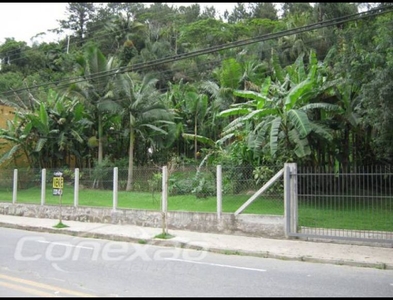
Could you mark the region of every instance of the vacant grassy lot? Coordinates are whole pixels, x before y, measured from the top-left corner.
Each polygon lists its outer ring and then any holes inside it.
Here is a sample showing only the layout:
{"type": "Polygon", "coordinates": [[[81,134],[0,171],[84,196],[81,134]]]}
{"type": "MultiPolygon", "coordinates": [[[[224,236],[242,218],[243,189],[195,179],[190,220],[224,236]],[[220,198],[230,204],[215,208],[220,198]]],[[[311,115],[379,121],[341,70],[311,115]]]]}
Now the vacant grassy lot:
{"type": "MultiPolygon", "coordinates": [[[[197,198],[195,195],[188,195],[168,196],[168,210],[176,211],[217,212],[217,202],[216,197],[197,198]]],[[[118,208],[133,209],[143,209],[160,210],[161,204],[161,193],[132,192],[118,191],[118,208]]],[[[113,192],[109,190],[103,190],[83,189],[79,191],[79,206],[106,207],[113,207],[113,192]]],[[[283,201],[275,199],[261,197],[255,201],[244,211],[245,213],[283,215],[283,201]]],[[[74,205],[74,191],[72,186],[65,186],[62,197],[57,196],[53,196],[51,187],[46,189],[45,198],[45,203],[51,205],[59,204],[60,199],[63,205],[74,205]]],[[[18,191],[17,196],[17,203],[41,204],[41,187],[34,187],[27,189],[18,191]]],[[[234,213],[250,196],[243,195],[227,195],[223,197],[222,212],[234,213]]],[[[12,202],[12,192],[0,190],[0,201],[5,202],[12,202]]]]}
{"type": "MultiPolygon", "coordinates": [[[[392,199],[369,199],[365,201],[354,201],[348,198],[339,197],[329,200],[317,196],[313,201],[299,199],[299,226],[343,229],[389,231],[393,231],[393,219],[391,215],[392,199]]],[[[215,196],[203,198],[197,198],[194,194],[168,196],[168,211],[217,212],[217,201],[215,196]]],[[[118,191],[118,208],[131,209],[137,209],[160,210],[161,204],[161,193],[135,192],[118,191]]],[[[282,194],[270,196],[259,197],[242,212],[244,213],[255,214],[278,215],[284,215],[284,203],[282,194]]],[[[109,190],[81,189],[79,193],[79,206],[104,207],[113,207],[113,192],[109,190]]],[[[61,199],[62,205],[74,205],[74,191],[72,186],[65,186],[62,196],[53,196],[51,186],[45,190],[45,203],[49,205],[58,205],[61,199]]],[[[222,211],[226,213],[233,213],[238,209],[249,199],[250,195],[239,194],[241,195],[223,195],[222,211]]],[[[17,194],[17,203],[41,204],[41,187],[33,187],[28,189],[19,190],[17,194]]],[[[12,190],[0,190],[0,202],[12,202],[12,190]]]]}

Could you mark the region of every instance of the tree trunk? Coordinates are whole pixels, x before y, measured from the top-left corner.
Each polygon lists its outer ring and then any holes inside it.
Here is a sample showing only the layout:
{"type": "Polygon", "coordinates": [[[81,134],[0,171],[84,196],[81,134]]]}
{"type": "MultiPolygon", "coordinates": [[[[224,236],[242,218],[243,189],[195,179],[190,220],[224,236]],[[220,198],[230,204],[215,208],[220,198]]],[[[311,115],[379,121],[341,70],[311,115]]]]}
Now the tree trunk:
{"type": "Polygon", "coordinates": [[[127,180],[126,191],[131,191],[133,187],[133,159],[134,145],[135,135],[132,126],[130,128],[130,138],[129,151],[128,156],[129,154],[128,172],[128,176],[127,180]]]}

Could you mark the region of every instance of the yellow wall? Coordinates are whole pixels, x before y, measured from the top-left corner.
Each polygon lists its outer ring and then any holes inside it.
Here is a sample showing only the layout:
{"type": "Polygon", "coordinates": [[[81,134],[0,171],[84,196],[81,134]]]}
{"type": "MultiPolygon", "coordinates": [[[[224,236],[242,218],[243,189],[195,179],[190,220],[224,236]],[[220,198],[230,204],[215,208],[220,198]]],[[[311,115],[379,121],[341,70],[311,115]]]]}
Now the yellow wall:
{"type": "Polygon", "coordinates": [[[6,120],[12,120],[14,117],[14,109],[10,107],[2,105],[0,105],[0,128],[6,128],[6,120]]]}
{"type": "MultiPolygon", "coordinates": [[[[9,120],[13,120],[15,115],[14,108],[8,106],[2,105],[0,105],[0,128],[7,128],[6,125],[6,121],[9,120]]],[[[28,166],[27,160],[25,156],[22,152],[22,155],[16,160],[17,166],[13,165],[16,163],[12,160],[9,160],[0,165],[0,168],[15,167],[24,167],[28,166]]],[[[8,143],[4,139],[0,139],[0,156],[4,153],[9,150],[11,146],[7,145],[3,145],[2,143],[8,143]]],[[[72,154],[69,159],[70,159],[69,163],[71,167],[75,167],[75,158],[72,154]]]]}
{"type": "MultiPolygon", "coordinates": [[[[6,121],[9,120],[13,120],[15,115],[14,108],[8,106],[2,105],[0,105],[0,128],[6,128],[6,121]]],[[[0,155],[1,155],[10,149],[11,146],[0,144],[0,155]]],[[[9,160],[0,165],[1,168],[11,167],[9,166],[14,167],[14,162],[11,160],[9,160]]],[[[18,165],[23,166],[27,165],[25,157],[21,158],[17,160],[18,165]]],[[[0,139],[0,143],[2,143],[7,142],[3,139],[0,139]]]]}

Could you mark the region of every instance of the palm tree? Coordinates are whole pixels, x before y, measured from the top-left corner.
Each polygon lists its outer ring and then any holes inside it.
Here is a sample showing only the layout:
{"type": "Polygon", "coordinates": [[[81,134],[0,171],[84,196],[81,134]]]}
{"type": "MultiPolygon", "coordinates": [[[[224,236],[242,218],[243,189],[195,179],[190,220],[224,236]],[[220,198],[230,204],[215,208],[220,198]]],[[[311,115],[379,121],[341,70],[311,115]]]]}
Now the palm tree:
{"type": "Polygon", "coordinates": [[[98,157],[97,161],[100,165],[103,160],[103,139],[104,135],[103,128],[103,124],[106,115],[115,113],[118,108],[113,101],[111,106],[108,101],[109,100],[113,99],[113,90],[114,78],[116,78],[116,71],[118,67],[113,58],[107,59],[97,47],[93,46],[86,47],[85,56],[78,59],[80,75],[83,80],[79,80],[70,86],[69,95],[78,97],[86,104],[86,109],[90,111],[91,120],[94,122],[98,137],[98,157]]]}
{"type": "Polygon", "coordinates": [[[188,112],[188,116],[190,119],[190,121],[193,120],[193,124],[194,142],[194,158],[197,159],[198,157],[198,147],[197,140],[196,136],[198,135],[198,126],[201,130],[203,125],[203,121],[208,111],[208,99],[206,95],[198,93],[191,91],[185,93],[184,98],[184,103],[186,108],[188,112]]]}
{"type": "Polygon", "coordinates": [[[136,138],[154,143],[158,140],[158,137],[163,135],[167,136],[171,126],[174,125],[173,120],[173,116],[161,100],[161,95],[155,86],[158,80],[150,74],[145,75],[141,80],[136,74],[125,73],[119,77],[117,90],[119,99],[119,103],[123,110],[123,115],[128,126],[126,132],[129,136],[129,149],[128,153],[129,157],[126,191],[131,191],[133,187],[134,151],[136,138]]]}
{"type": "Polygon", "coordinates": [[[138,36],[144,36],[144,32],[146,28],[145,24],[132,20],[132,16],[128,13],[125,13],[125,15],[120,14],[116,14],[106,25],[107,30],[114,36],[117,43],[117,48],[118,50],[123,43],[128,40],[131,41],[135,44],[134,38],[138,40],[142,39],[138,36]]]}

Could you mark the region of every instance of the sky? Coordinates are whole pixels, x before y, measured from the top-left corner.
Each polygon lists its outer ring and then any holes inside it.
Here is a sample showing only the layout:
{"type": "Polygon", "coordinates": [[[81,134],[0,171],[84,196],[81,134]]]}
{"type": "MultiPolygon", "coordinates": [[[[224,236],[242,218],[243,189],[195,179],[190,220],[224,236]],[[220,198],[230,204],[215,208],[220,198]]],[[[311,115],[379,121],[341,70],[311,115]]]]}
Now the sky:
{"type": "MultiPolygon", "coordinates": [[[[42,42],[57,42],[61,37],[47,31],[50,29],[54,29],[59,27],[59,20],[67,19],[65,14],[68,3],[22,3],[8,3],[0,2],[0,44],[4,43],[6,38],[15,38],[16,41],[24,41],[31,46],[33,41],[42,42]],[[45,33],[45,35],[34,38],[32,38],[40,33],[45,33]]],[[[214,6],[221,15],[227,8],[230,13],[236,5],[236,2],[230,3],[212,3],[199,3],[202,9],[206,6],[214,6]]],[[[170,6],[174,5],[179,6],[187,6],[195,3],[166,3],[170,6]]]]}

